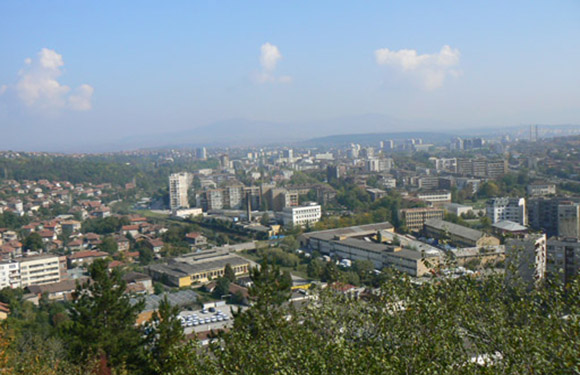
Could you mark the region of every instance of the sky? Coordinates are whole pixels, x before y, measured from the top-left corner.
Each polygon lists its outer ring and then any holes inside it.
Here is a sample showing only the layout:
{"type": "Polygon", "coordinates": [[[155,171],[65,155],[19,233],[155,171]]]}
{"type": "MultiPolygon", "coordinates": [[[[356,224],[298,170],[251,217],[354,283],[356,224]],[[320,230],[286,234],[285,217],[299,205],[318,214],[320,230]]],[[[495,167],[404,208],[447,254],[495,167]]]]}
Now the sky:
{"type": "Polygon", "coordinates": [[[326,1],[297,2],[249,1],[18,1],[0,0],[0,149],[52,150],[102,144],[137,135],[181,131],[233,119],[255,120],[286,124],[314,123],[344,116],[376,114],[407,120],[433,121],[433,127],[450,129],[535,124],[580,124],[580,1],[368,1],[364,2],[326,1]]]}

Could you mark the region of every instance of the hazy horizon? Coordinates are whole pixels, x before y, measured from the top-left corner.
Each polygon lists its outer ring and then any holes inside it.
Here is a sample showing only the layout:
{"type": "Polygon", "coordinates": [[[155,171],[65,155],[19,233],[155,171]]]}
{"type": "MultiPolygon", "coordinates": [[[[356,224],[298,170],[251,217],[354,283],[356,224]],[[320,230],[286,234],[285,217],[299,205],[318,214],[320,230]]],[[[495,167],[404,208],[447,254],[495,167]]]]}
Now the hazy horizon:
{"type": "Polygon", "coordinates": [[[580,2],[560,1],[545,3],[484,1],[467,3],[414,1],[402,4],[329,2],[304,3],[234,2],[196,2],[82,3],[67,1],[41,3],[25,1],[0,3],[0,11],[6,18],[0,25],[4,50],[0,64],[0,150],[93,151],[141,137],[189,132],[196,128],[210,135],[214,126],[216,139],[232,132],[225,124],[233,124],[233,119],[260,129],[255,140],[266,140],[295,128],[298,140],[324,135],[343,134],[351,126],[352,133],[414,131],[437,131],[514,126],[524,124],[580,124],[580,22],[580,2]]]}

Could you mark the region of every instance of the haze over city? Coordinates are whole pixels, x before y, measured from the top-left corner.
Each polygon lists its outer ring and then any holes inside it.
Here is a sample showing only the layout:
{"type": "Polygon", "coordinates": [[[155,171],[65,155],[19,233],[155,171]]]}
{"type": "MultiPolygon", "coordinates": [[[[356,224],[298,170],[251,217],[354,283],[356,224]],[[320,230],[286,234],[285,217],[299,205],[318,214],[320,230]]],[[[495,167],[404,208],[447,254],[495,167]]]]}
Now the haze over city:
{"type": "Polygon", "coordinates": [[[5,135],[0,142],[3,149],[42,150],[105,149],[136,136],[188,131],[222,122],[230,124],[260,122],[273,129],[296,128],[296,139],[308,138],[301,132],[325,121],[324,135],[375,131],[398,131],[402,122],[407,130],[432,130],[536,124],[580,124],[580,79],[576,69],[580,64],[579,2],[559,1],[545,3],[486,1],[464,3],[415,1],[403,3],[381,2],[350,3],[333,1],[304,4],[261,2],[172,2],[171,6],[162,6],[157,2],[122,3],[110,2],[1,2],[3,51],[0,61],[0,129],[5,135]],[[386,118],[368,124],[367,117],[386,118]],[[343,122],[333,129],[332,122],[343,122]]]}

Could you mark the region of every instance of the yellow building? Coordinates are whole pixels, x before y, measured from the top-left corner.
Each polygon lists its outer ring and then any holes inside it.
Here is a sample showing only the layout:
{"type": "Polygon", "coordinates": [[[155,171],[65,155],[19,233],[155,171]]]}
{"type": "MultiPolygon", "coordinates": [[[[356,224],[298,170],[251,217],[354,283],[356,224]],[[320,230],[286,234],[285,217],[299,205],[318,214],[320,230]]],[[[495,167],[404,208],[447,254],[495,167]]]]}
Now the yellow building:
{"type": "Polygon", "coordinates": [[[223,276],[226,264],[230,264],[235,273],[236,277],[249,273],[250,265],[249,261],[241,257],[233,255],[229,255],[221,257],[201,260],[191,263],[173,261],[167,264],[158,264],[149,266],[148,271],[153,280],[159,281],[165,284],[178,287],[185,287],[206,282],[223,276]]]}

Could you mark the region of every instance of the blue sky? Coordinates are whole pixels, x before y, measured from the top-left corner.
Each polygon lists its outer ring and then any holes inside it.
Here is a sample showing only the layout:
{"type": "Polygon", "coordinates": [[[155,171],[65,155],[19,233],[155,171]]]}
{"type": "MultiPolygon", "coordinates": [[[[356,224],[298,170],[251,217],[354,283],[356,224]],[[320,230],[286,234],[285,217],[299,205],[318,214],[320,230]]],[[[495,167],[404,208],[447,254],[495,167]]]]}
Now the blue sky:
{"type": "Polygon", "coordinates": [[[48,149],[71,142],[106,142],[140,133],[153,133],[189,129],[232,118],[297,123],[368,113],[389,115],[396,118],[430,120],[449,128],[515,125],[533,123],[549,124],[580,123],[580,1],[458,1],[354,2],[330,1],[302,2],[209,1],[97,1],[0,1],[0,131],[9,137],[2,137],[0,148],[48,149]]]}

